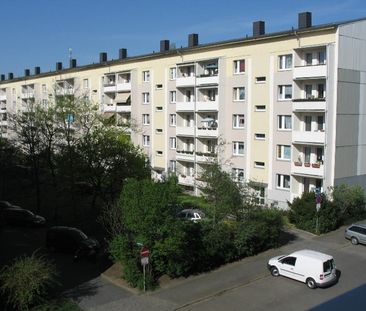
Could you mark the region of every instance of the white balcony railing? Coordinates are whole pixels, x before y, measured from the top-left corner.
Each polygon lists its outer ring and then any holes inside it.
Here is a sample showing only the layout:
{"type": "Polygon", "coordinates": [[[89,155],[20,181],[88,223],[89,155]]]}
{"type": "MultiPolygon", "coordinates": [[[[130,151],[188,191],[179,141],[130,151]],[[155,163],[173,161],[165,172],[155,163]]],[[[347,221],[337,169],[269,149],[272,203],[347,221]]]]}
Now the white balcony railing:
{"type": "Polygon", "coordinates": [[[192,176],[187,176],[183,174],[179,174],[178,177],[178,183],[184,185],[194,186],[194,177],[192,176]]]}
{"type": "Polygon", "coordinates": [[[114,85],[108,85],[104,86],[103,90],[105,94],[106,93],[116,92],[117,88],[117,86],[113,84],[114,85]]]}
{"type": "Polygon", "coordinates": [[[194,111],[195,107],[195,103],[193,102],[176,102],[176,111],[194,111]]]}
{"type": "Polygon", "coordinates": [[[187,136],[194,136],[194,132],[195,130],[193,126],[191,127],[181,126],[177,126],[176,129],[176,135],[187,136]]]}
{"type": "Polygon", "coordinates": [[[325,132],[323,131],[293,131],[292,134],[292,143],[307,144],[313,144],[320,145],[325,144],[325,132]]]}
{"type": "Polygon", "coordinates": [[[117,83],[116,87],[117,91],[117,92],[122,91],[131,91],[131,83],[126,83],[126,82],[124,83],[117,83]]]}
{"type": "Polygon", "coordinates": [[[321,101],[322,100],[310,100],[308,101],[304,99],[305,100],[294,100],[293,103],[293,110],[296,111],[325,111],[326,107],[326,103],[325,100],[321,101]]]}
{"type": "Polygon", "coordinates": [[[0,94],[0,101],[5,101],[7,98],[6,94],[0,94]]]}
{"type": "Polygon", "coordinates": [[[219,103],[217,98],[215,101],[201,101],[196,103],[196,111],[218,111],[219,109],[219,103]]]}
{"type": "Polygon", "coordinates": [[[177,150],[176,155],[176,160],[185,161],[193,162],[194,160],[194,152],[192,151],[177,150]]]}
{"type": "Polygon", "coordinates": [[[196,82],[197,86],[206,85],[215,85],[219,83],[219,77],[216,75],[212,76],[202,77],[198,77],[196,82]]]}
{"type": "Polygon", "coordinates": [[[291,170],[292,174],[300,176],[309,177],[315,177],[320,178],[324,177],[324,166],[323,164],[313,163],[303,163],[293,162],[291,166],[291,170]]]}
{"type": "Polygon", "coordinates": [[[327,74],[327,65],[314,65],[310,66],[303,66],[295,67],[293,71],[293,79],[303,79],[308,78],[312,79],[319,78],[325,78],[327,74]]]}
{"type": "Polygon", "coordinates": [[[21,93],[21,98],[23,99],[27,99],[34,98],[34,92],[24,92],[26,93],[21,93]]]}
{"type": "Polygon", "coordinates": [[[198,127],[197,130],[197,136],[208,137],[218,137],[218,129],[216,128],[210,128],[202,127],[198,127]]]}
{"type": "Polygon", "coordinates": [[[183,87],[194,86],[195,84],[196,79],[195,76],[188,76],[186,77],[177,77],[176,80],[176,87],[183,87]]]}

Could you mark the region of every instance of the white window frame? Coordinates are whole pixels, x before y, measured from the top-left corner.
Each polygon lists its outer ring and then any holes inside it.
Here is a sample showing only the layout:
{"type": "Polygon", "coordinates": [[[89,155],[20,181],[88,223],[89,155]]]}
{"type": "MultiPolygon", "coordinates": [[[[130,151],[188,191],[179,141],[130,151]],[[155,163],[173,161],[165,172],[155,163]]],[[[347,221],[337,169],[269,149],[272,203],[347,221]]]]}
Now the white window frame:
{"type": "Polygon", "coordinates": [[[291,146],[289,145],[277,145],[276,156],[277,156],[277,160],[287,161],[291,161],[291,146]],[[288,148],[290,148],[289,152],[289,156],[287,159],[284,155],[286,154],[285,150],[288,148]]]}
{"type": "Polygon", "coordinates": [[[169,126],[176,126],[176,114],[170,114],[169,117],[169,126]]]}
{"type": "Polygon", "coordinates": [[[143,99],[143,104],[149,104],[150,102],[150,93],[148,92],[144,92],[142,93],[143,99]]]}
{"type": "Polygon", "coordinates": [[[292,129],[292,116],[290,115],[278,115],[277,122],[278,120],[278,130],[281,131],[291,131],[292,129]],[[289,118],[290,118],[291,127],[290,128],[286,128],[286,119],[289,118]],[[281,126],[282,123],[282,128],[281,126]]]}
{"type": "Polygon", "coordinates": [[[289,175],[280,174],[276,174],[276,188],[278,189],[285,190],[289,191],[290,190],[291,180],[291,176],[289,175]],[[288,178],[288,187],[285,187],[285,182],[288,178]]]}
{"type": "Polygon", "coordinates": [[[161,128],[157,128],[155,131],[155,133],[159,135],[162,134],[163,134],[163,129],[161,128]]]}
{"type": "Polygon", "coordinates": [[[89,79],[87,78],[85,79],[83,79],[83,88],[84,90],[88,90],[89,88],[89,79]]]}
{"type": "Polygon", "coordinates": [[[255,140],[265,140],[266,139],[266,135],[263,133],[255,133],[255,140]]]}
{"type": "Polygon", "coordinates": [[[257,168],[264,169],[265,167],[265,162],[261,161],[254,161],[254,167],[257,168]]]}
{"type": "Polygon", "coordinates": [[[176,162],[175,160],[169,160],[169,171],[172,172],[176,172],[177,167],[176,162]]]}
{"type": "Polygon", "coordinates": [[[238,168],[232,168],[232,178],[235,182],[244,183],[245,181],[245,174],[244,169],[238,168]]]}
{"type": "Polygon", "coordinates": [[[243,114],[233,114],[233,128],[236,129],[241,129],[245,128],[245,115],[243,114]]]}
{"type": "Polygon", "coordinates": [[[255,111],[258,112],[265,112],[266,110],[266,105],[255,105],[255,111]],[[260,108],[263,107],[265,108],[260,108]]]}
{"type": "Polygon", "coordinates": [[[142,72],[143,78],[143,82],[150,82],[150,71],[148,70],[146,70],[142,72]]]}
{"type": "Polygon", "coordinates": [[[177,141],[176,137],[170,137],[169,140],[169,148],[173,150],[175,150],[177,147],[177,141]]]}
{"type": "Polygon", "coordinates": [[[241,74],[245,73],[245,59],[242,59],[238,60],[234,60],[234,74],[241,74]],[[241,63],[244,63],[244,70],[239,69],[241,68],[241,63]]]}
{"type": "Polygon", "coordinates": [[[246,97],[245,87],[234,87],[233,90],[233,101],[245,101],[246,97]],[[244,98],[242,99],[240,99],[241,91],[242,90],[244,91],[243,95],[244,93],[244,98]]]}
{"type": "Polygon", "coordinates": [[[245,152],[245,145],[243,141],[233,141],[232,144],[233,144],[233,148],[232,151],[234,156],[244,156],[245,152]],[[242,153],[240,152],[242,149],[242,153]]]}
{"type": "Polygon", "coordinates": [[[143,135],[143,146],[145,147],[149,147],[150,145],[150,136],[148,135],[143,135]]]}
{"type": "Polygon", "coordinates": [[[293,55],[291,54],[286,54],[282,55],[279,55],[278,60],[278,70],[281,71],[287,71],[292,69],[293,65],[293,55]],[[287,59],[290,58],[291,58],[291,65],[292,66],[288,67],[287,59]]]}
{"type": "Polygon", "coordinates": [[[177,74],[177,68],[175,67],[171,67],[169,70],[169,79],[172,80],[176,80],[177,74]]]}
{"type": "Polygon", "coordinates": [[[278,101],[291,101],[292,99],[293,94],[293,90],[292,85],[279,85],[278,88],[278,101]],[[291,90],[291,92],[290,97],[286,97],[286,89],[287,91],[289,87],[291,90]]]}
{"type": "Polygon", "coordinates": [[[156,106],[156,109],[154,109],[158,112],[164,111],[163,110],[163,106],[156,106]]]}
{"type": "Polygon", "coordinates": [[[170,96],[169,101],[170,99],[170,103],[176,103],[176,91],[170,91],[169,96],[170,96]]]}
{"type": "Polygon", "coordinates": [[[150,125],[150,115],[148,114],[144,114],[142,115],[143,125],[150,125]]]}

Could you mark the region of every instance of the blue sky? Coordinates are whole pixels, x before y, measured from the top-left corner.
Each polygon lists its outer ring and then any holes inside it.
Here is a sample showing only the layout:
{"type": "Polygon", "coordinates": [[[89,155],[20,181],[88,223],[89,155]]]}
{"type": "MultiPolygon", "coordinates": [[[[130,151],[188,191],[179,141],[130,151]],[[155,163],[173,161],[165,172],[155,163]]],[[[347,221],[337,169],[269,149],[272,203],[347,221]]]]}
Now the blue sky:
{"type": "Polygon", "coordinates": [[[108,59],[118,58],[118,48],[127,48],[129,57],[158,51],[160,39],[168,39],[178,47],[187,45],[187,37],[189,33],[198,33],[200,44],[243,37],[252,33],[252,21],[265,20],[267,33],[291,29],[291,27],[297,27],[297,13],[311,10],[314,25],[366,17],[366,0],[350,0],[346,1],[332,0],[283,0],[279,1],[263,0],[250,1],[246,0],[228,0],[224,1],[204,0],[104,0],[2,0],[0,14],[0,41],[0,73],[13,72],[16,76],[23,76],[25,67],[32,70],[36,66],[40,66],[43,72],[54,70],[56,62],[61,61],[68,66],[69,48],[72,48],[72,57],[77,59],[79,66],[99,61],[99,52],[108,52],[108,59]]]}

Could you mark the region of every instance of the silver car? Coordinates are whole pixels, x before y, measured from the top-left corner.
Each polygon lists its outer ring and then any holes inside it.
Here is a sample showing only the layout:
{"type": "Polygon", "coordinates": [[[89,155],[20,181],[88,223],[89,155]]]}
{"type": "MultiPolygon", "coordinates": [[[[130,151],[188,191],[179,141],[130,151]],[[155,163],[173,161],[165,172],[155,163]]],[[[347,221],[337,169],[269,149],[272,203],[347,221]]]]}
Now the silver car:
{"type": "Polygon", "coordinates": [[[366,246],[366,224],[352,224],[352,225],[345,229],[345,238],[351,240],[351,243],[354,245],[361,244],[365,244],[366,246]]]}

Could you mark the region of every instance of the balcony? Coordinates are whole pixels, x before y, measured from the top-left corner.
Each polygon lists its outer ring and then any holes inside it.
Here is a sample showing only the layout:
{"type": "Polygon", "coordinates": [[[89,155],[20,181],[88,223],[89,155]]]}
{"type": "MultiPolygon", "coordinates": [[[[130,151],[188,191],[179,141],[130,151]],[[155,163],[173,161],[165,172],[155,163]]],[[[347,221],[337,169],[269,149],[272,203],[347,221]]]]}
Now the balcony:
{"type": "Polygon", "coordinates": [[[292,143],[295,144],[303,144],[310,145],[308,144],[315,145],[324,145],[325,143],[325,132],[323,131],[293,131],[292,134],[292,143]]]}
{"type": "Polygon", "coordinates": [[[312,65],[295,67],[293,71],[293,78],[294,80],[301,79],[312,79],[325,78],[327,75],[327,65],[323,64],[324,65],[312,65]]]}
{"type": "Polygon", "coordinates": [[[124,82],[122,83],[117,83],[116,88],[117,92],[124,92],[131,91],[131,83],[124,82]]]}
{"type": "Polygon", "coordinates": [[[182,185],[194,186],[194,177],[192,176],[187,176],[183,174],[179,174],[178,177],[178,183],[182,185]]]}
{"type": "Polygon", "coordinates": [[[0,94],[0,101],[5,101],[7,98],[6,94],[0,94]]]}
{"type": "Polygon", "coordinates": [[[5,103],[4,103],[0,103],[0,114],[2,112],[6,112],[6,108],[7,110],[6,105],[5,103]]]}
{"type": "Polygon", "coordinates": [[[196,102],[176,102],[176,111],[192,111],[192,112],[194,111],[195,103],[196,102]]]}
{"type": "Polygon", "coordinates": [[[217,156],[218,155],[214,153],[196,152],[196,161],[200,163],[210,163],[214,162],[217,156]]]}
{"type": "Polygon", "coordinates": [[[194,136],[194,128],[193,126],[189,127],[185,126],[177,126],[176,129],[176,135],[179,136],[194,136]]]}
{"type": "Polygon", "coordinates": [[[217,138],[218,136],[218,131],[217,127],[198,127],[197,130],[197,136],[204,137],[213,137],[217,138]]]}
{"type": "Polygon", "coordinates": [[[213,75],[207,76],[201,75],[201,76],[197,78],[196,82],[197,86],[212,85],[217,85],[219,83],[219,79],[218,75],[213,75]]]}
{"type": "Polygon", "coordinates": [[[103,108],[103,111],[106,112],[131,112],[131,105],[120,105],[116,104],[108,105],[110,104],[105,104],[103,108]]]}
{"type": "Polygon", "coordinates": [[[24,92],[26,93],[21,93],[21,98],[24,99],[29,99],[34,98],[34,92],[24,92]]]}
{"type": "Polygon", "coordinates": [[[56,89],[56,95],[58,96],[73,95],[74,95],[74,88],[58,88],[60,89],[56,89]]]}
{"type": "Polygon", "coordinates": [[[181,77],[177,77],[176,80],[176,87],[190,87],[195,85],[196,76],[183,76],[181,77]]]}
{"type": "Polygon", "coordinates": [[[325,111],[326,107],[326,103],[325,98],[315,98],[313,99],[293,99],[293,111],[325,111]]]}
{"type": "Polygon", "coordinates": [[[291,166],[291,171],[293,175],[301,176],[306,177],[323,178],[324,176],[324,166],[323,164],[313,163],[305,163],[293,162],[291,166]]]}
{"type": "Polygon", "coordinates": [[[117,87],[114,83],[112,84],[108,84],[104,85],[103,90],[104,93],[111,93],[116,92],[117,88],[117,87]]]}
{"type": "Polygon", "coordinates": [[[176,160],[183,161],[193,162],[194,160],[194,153],[193,151],[177,150],[176,153],[176,160]]]}
{"type": "Polygon", "coordinates": [[[201,101],[197,102],[196,107],[196,111],[218,111],[219,109],[219,102],[217,97],[215,101],[201,101]]]}

